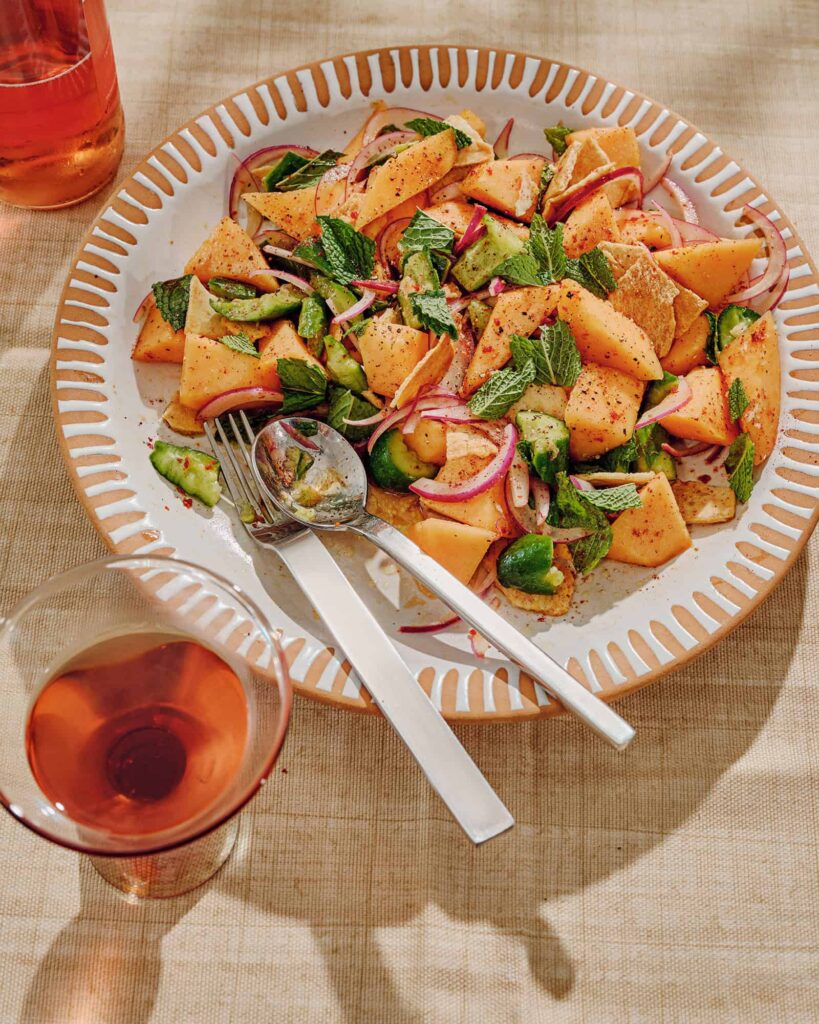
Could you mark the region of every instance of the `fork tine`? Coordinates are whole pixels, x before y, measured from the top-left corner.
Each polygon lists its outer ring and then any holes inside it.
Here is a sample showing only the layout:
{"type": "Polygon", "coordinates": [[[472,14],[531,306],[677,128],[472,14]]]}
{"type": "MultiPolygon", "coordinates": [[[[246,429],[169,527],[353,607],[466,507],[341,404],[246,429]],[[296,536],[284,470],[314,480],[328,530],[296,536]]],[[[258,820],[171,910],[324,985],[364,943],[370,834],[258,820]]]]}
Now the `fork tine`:
{"type": "Polygon", "coordinates": [[[210,423],[206,421],[203,426],[214,456],[219,460],[221,472],[231,499],[237,508],[242,500],[239,485],[232,471],[229,467],[226,456],[221,443],[215,435],[210,423]]]}
{"type": "Polygon", "coordinates": [[[255,434],[244,412],[241,411],[242,424],[246,431],[248,439],[247,443],[232,413],[227,416],[246,465],[246,471],[244,475],[246,484],[252,491],[258,504],[269,517],[269,512],[253,471],[251,450],[255,439],[255,434]]]}
{"type": "MultiPolygon", "coordinates": [[[[232,446],[225,431],[221,418],[217,417],[214,421],[217,433],[224,449],[227,461],[222,461],[223,472],[226,465],[230,465],[237,486],[236,493],[238,501],[234,495],[234,500],[237,505],[248,504],[257,516],[267,518],[255,499],[253,491],[248,485],[247,475],[243,470],[236,457],[232,446]]],[[[226,483],[229,477],[225,474],[226,483]]]]}

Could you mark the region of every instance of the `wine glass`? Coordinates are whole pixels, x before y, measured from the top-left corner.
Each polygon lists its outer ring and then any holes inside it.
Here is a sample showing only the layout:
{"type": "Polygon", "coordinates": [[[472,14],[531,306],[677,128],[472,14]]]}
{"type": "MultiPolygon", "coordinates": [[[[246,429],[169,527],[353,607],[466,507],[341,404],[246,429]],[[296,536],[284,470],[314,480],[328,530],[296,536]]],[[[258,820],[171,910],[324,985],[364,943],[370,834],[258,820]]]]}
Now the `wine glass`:
{"type": "Polygon", "coordinates": [[[4,711],[0,721],[0,801],[13,816],[32,831],[60,845],[89,855],[95,868],[111,884],[135,897],[167,897],[191,890],[211,877],[229,856],[238,834],[238,813],[268,778],[284,741],[291,708],[291,689],[280,640],[258,607],[232,583],[195,565],[162,556],[107,557],[56,576],[35,589],[0,623],[0,666],[4,711]]]}

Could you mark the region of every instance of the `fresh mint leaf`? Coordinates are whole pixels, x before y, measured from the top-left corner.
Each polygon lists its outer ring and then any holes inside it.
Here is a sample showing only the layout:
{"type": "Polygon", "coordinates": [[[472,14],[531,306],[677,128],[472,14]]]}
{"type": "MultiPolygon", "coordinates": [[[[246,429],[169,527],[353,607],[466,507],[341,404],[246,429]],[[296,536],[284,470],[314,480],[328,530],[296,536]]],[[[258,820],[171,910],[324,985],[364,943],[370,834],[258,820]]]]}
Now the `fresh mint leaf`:
{"type": "Polygon", "coordinates": [[[255,345],[243,331],[234,335],[227,335],[223,336],[219,339],[222,344],[233,351],[252,356],[260,359],[260,355],[255,345]]]}
{"type": "Polygon", "coordinates": [[[599,298],[606,299],[609,293],[616,289],[617,285],[610,268],[608,260],[604,253],[599,248],[595,248],[583,254],[577,259],[566,259],[565,275],[580,284],[599,298]]]}
{"type": "Polygon", "coordinates": [[[181,330],[184,326],[188,308],[191,279],[193,275],[185,275],[178,278],[152,284],[152,290],[156,305],[161,315],[171,326],[176,331],[181,330]]]}
{"type": "Polygon", "coordinates": [[[264,190],[270,192],[275,190],[278,183],[302,168],[310,162],[309,158],[304,157],[289,150],[263,177],[262,182],[264,190]]]}
{"type": "Polygon", "coordinates": [[[522,286],[540,286],[547,283],[544,279],[537,261],[525,244],[523,250],[517,254],[507,258],[495,270],[493,276],[500,276],[509,283],[522,286]]]}
{"type": "Polygon", "coordinates": [[[425,137],[434,135],[444,131],[450,130],[454,132],[457,149],[462,149],[471,145],[473,141],[468,134],[444,122],[429,118],[419,117],[406,122],[405,127],[425,137]]]}
{"type": "Polygon", "coordinates": [[[728,401],[730,418],[732,422],[737,422],[750,403],[740,378],[734,378],[728,390],[728,401]]]}
{"type": "Polygon", "coordinates": [[[495,269],[494,274],[514,284],[541,286],[561,280],[565,276],[566,259],[563,243],[563,225],[559,224],[551,231],[540,214],[535,214],[530,225],[530,234],[521,251],[515,255],[508,258],[495,269]]]}
{"type": "Polygon", "coordinates": [[[748,434],[742,433],[731,444],[724,466],[727,474],[730,487],[734,490],[737,500],[742,503],[747,502],[752,492],[754,484],[753,477],[754,444],[748,434]]]}
{"type": "Polygon", "coordinates": [[[627,509],[640,507],[642,503],[636,487],[633,483],[618,486],[583,492],[583,497],[597,508],[609,513],[619,513],[627,509]]]}
{"type": "Polygon", "coordinates": [[[379,410],[369,402],[361,398],[348,389],[340,387],[330,387],[330,401],[327,419],[327,423],[352,442],[360,441],[368,438],[374,429],[375,425],[365,426],[356,426],[343,422],[347,419],[365,419],[372,416],[379,410]]]}
{"type": "Polygon", "coordinates": [[[447,334],[455,340],[458,336],[458,330],[454,320],[443,290],[439,288],[428,291],[410,294],[410,302],[412,311],[422,327],[437,334],[447,334]]]}
{"type": "MultiPolygon", "coordinates": [[[[622,444],[602,455],[600,459],[600,469],[609,472],[629,472],[633,461],[637,459],[640,453],[637,435],[639,431],[622,444]]],[[[651,428],[640,428],[644,430],[651,428]]]]}
{"type": "MultiPolygon", "coordinates": [[[[375,242],[358,231],[342,219],[326,216],[317,217],[321,230],[320,246],[323,252],[323,265],[317,264],[329,276],[341,284],[348,285],[355,279],[370,279],[373,273],[375,250],[375,242]]],[[[312,253],[316,248],[314,243],[311,247],[311,255],[304,257],[316,261],[312,253]]],[[[301,255],[299,246],[296,251],[296,255],[301,255]]]]}
{"type": "Polygon", "coordinates": [[[545,357],[545,369],[543,382],[565,387],[572,387],[576,382],[582,367],[582,360],[574,338],[567,324],[558,319],[554,324],[541,327],[541,342],[545,357]]]}
{"type": "Polygon", "coordinates": [[[284,400],[281,411],[287,413],[311,408],[324,400],[327,387],[327,378],[321,367],[302,359],[292,358],[279,358],[277,362],[277,369],[284,395],[284,400]]]}
{"type": "Polygon", "coordinates": [[[328,149],[307,162],[292,173],[278,181],[274,189],[279,192],[285,192],[301,190],[316,185],[326,172],[337,165],[338,161],[345,154],[328,149]]]}
{"type": "Polygon", "coordinates": [[[450,228],[418,209],[404,232],[398,245],[404,259],[417,251],[437,251],[447,253],[451,252],[455,239],[455,234],[450,228]]]}
{"type": "Polygon", "coordinates": [[[555,156],[559,156],[563,154],[567,147],[567,136],[571,134],[573,130],[561,124],[543,129],[546,140],[551,146],[555,156]]]}
{"type": "Polygon", "coordinates": [[[706,358],[712,365],[718,365],[718,355],[720,350],[718,340],[718,319],[716,315],[709,310],[703,311],[709,322],[709,333],[706,340],[705,347],[706,358]]]}
{"type": "Polygon", "coordinates": [[[534,363],[530,360],[519,367],[504,369],[493,374],[472,397],[468,404],[473,414],[483,419],[495,419],[505,414],[512,405],[521,398],[526,390],[535,380],[536,372],[534,363]]]}
{"type": "Polygon", "coordinates": [[[538,209],[540,207],[543,195],[550,185],[555,173],[555,169],[554,164],[546,163],[541,172],[539,187],[539,191],[540,193],[537,205],[538,209]]]}
{"type": "Polygon", "coordinates": [[[592,571],[607,554],[612,542],[611,528],[605,513],[586,499],[586,492],[578,492],[566,474],[561,471],[558,475],[552,504],[556,525],[565,528],[583,528],[592,531],[589,536],[575,542],[571,545],[574,564],[581,573],[586,574],[592,571]]]}

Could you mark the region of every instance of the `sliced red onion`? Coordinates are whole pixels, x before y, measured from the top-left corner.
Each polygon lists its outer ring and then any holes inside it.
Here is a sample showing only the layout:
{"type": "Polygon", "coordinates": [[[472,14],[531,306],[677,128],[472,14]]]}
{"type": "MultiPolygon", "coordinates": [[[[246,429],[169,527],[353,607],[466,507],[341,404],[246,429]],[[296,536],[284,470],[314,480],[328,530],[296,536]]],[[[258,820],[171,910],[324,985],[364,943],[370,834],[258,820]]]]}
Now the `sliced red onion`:
{"type": "Polygon", "coordinates": [[[725,457],[727,457],[728,447],[716,445],[711,452],[704,460],[707,464],[717,466],[721,464],[725,457]]]}
{"type": "Polygon", "coordinates": [[[488,288],[482,290],[464,295],[456,298],[451,298],[447,300],[450,309],[454,312],[458,312],[462,310],[473,300],[483,300],[493,297],[488,288]]]}
{"type": "Polygon", "coordinates": [[[201,420],[208,420],[236,409],[258,407],[281,403],[284,396],[279,392],[259,387],[251,387],[229,390],[213,398],[201,408],[197,414],[197,418],[201,420]]]}
{"type": "Polygon", "coordinates": [[[490,644],[486,639],[474,629],[469,629],[468,636],[473,653],[477,658],[484,659],[489,650],[490,644]]]}
{"type": "Polygon", "coordinates": [[[397,107],[389,107],[377,111],[372,115],[365,125],[362,142],[365,147],[375,139],[382,128],[388,125],[393,125],[400,129],[409,121],[419,117],[439,121],[444,120],[437,115],[411,108],[397,107]]]}
{"type": "Polygon", "coordinates": [[[278,280],[282,280],[287,282],[298,288],[308,294],[313,294],[315,290],[305,279],[289,272],[272,268],[270,269],[253,271],[249,274],[249,278],[262,280],[269,277],[278,280]]]}
{"type": "Polygon", "coordinates": [[[539,159],[543,160],[547,163],[551,162],[549,159],[544,153],[530,152],[521,152],[513,155],[507,158],[511,161],[539,159]]]}
{"type": "Polygon", "coordinates": [[[652,203],[655,209],[655,214],[665,227],[669,234],[670,238],[670,247],[674,248],[682,246],[682,238],[679,230],[674,220],[667,211],[652,199],[652,203]]]}
{"type": "MultiPolygon", "coordinates": [[[[249,169],[235,154],[231,154],[237,165],[230,182],[228,194],[228,214],[231,219],[237,220],[239,209],[239,200],[242,193],[248,191],[260,191],[261,187],[258,181],[249,169]]],[[[251,233],[255,233],[255,227],[251,233]]]]}
{"type": "Polygon", "coordinates": [[[332,319],[331,324],[337,325],[348,321],[359,315],[365,311],[373,304],[377,297],[375,291],[364,289],[362,297],[354,304],[346,310],[335,315],[332,319]]]}
{"type": "Polygon", "coordinates": [[[347,181],[349,187],[363,178],[371,164],[379,158],[393,153],[397,147],[417,139],[417,133],[406,131],[394,131],[377,137],[365,145],[349,166],[347,181]]]}
{"type": "Polygon", "coordinates": [[[543,481],[539,479],[534,479],[532,483],[532,487],[535,503],[535,514],[536,524],[539,530],[546,524],[550,508],[551,498],[550,490],[547,484],[543,481]]]}
{"type": "Polygon", "coordinates": [[[136,309],[131,321],[137,323],[145,317],[154,300],[153,290],[150,290],[143,298],[136,309]]]}
{"type": "Polygon", "coordinates": [[[410,490],[424,498],[445,502],[453,502],[467,500],[487,490],[507,473],[515,452],[515,446],[517,439],[517,431],[511,423],[504,428],[502,444],[498,453],[487,466],[471,479],[456,485],[446,484],[437,480],[421,479],[410,485],[410,490]]]}
{"type": "Polygon", "coordinates": [[[648,410],[640,417],[635,425],[635,430],[649,425],[662,419],[668,415],[678,411],[690,402],[693,396],[690,386],[684,376],[680,376],[675,389],[654,407],[648,410]]]}
{"type": "Polygon", "coordinates": [[[406,217],[393,221],[384,228],[377,237],[376,242],[376,249],[378,261],[385,267],[390,267],[390,262],[388,255],[388,248],[392,248],[392,243],[397,240],[397,236],[402,235],[412,218],[406,217]]]}
{"type": "Polygon", "coordinates": [[[309,438],[304,435],[289,423],[285,420],[280,420],[279,423],[282,429],[298,444],[304,448],[313,451],[321,451],[320,446],[309,438]]]}
{"type": "Polygon", "coordinates": [[[674,458],[679,459],[699,454],[706,451],[713,446],[706,442],[697,442],[690,446],[683,448],[666,443],[661,444],[662,450],[669,454],[674,458]]]}
{"type": "Polygon", "coordinates": [[[262,248],[264,252],[293,262],[314,269],[318,269],[315,264],[308,260],[294,255],[289,251],[280,247],[271,245],[266,245],[262,248]]]}
{"type": "Polygon", "coordinates": [[[509,150],[511,133],[514,126],[514,116],[505,123],[493,145],[496,160],[497,159],[507,159],[509,150]]]}
{"type": "Polygon", "coordinates": [[[343,418],[343,422],[348,425],[355,426],[370,426],[380,423],[387,415],[387,410],[381,409],[375,414],[363,419],[353,419],[343,418]]]}
{"type": "Polygon", "coordinates": [[[396,294],[399,288],[398,282],[372,279],[363,279],[359,280],[354,280],[350,283],[355,287],[387,294],[396,294]]]}
{"type": "Polygon", "coordinates": [[[744,215],[762,232],[768,246],[769,256],[768,265],[764,273],[753,279],[748,286],[726,297],[726,303],[742,302],[756,297],[774,286],[778,282],[787,263],[787,251],[784,239],[779,231],[769,218],[751,206],[746,205],[742,208],[744,215]]]}
{"type": "Polygon", "coordinates": [[[457,404],[421,412],[420,418],[434,421],[448,423],[468,423],[475,422],[479,420],[471,411],[467,405],[457,404]]]}
{"type": "Polygon", "coordinates": [[[719,236],[698,224],[694,224],[672,217],[671,218],[680,235],[683,245],[688,245],[699,244],[703,242],[720,241],[719,236]]]}
{"type": "Polygon", "coordinates": [[[448,393],[442,394],[425,393],[424,395],[419,394],[411,404],[410,413],[402,428],[403,433],[413,433],[417,427],[424,412],[428,410],[437,410],[460,405],[460,400],[454,395],[448,393]]]}
{"type": "Polygon", "coordinates": [[[582,491],[589,491],[594,489],[593,485],[587,481],[575,475],[570,475],[569,479],[577,490],[582,491]]]}
{"type": "Polygon", "coordinates": [[[249,169],[254,170],[261,166],[265,166],[284,157],[288,151],[308,159],[312,159],[319,155],[318,151],[309,147],[285,145],[262,147],[250,154],[243,162],[249,169]]]}
{"type": "Polygon", "coordinates": [[[423,625],[403,625],[399,627],[399,632],[405,634],[430,634],[442,631],[462,621],[459,615],[455,615],[439,621],[423,625]]]}
{"type": "Polygon", "coordinates": [[[699,216],[693,201],[687,193],[676,183],[664,176],[659,183],[669,195],[677,201],[681,209],[684,221],[690,224],[699,225],[699,216]]]}
{"type": "Polygon", "coordinates": [[[382,435],[404,421],[409,416],[412,406],[406,406],[403,408],[395,411],[386,416],[376,428],[371,435],[367,443],[367,452],[371,453],[376,442],[382,435]]]}
{"type": "Polygon", "coordinates": [[[555,208],[550,215],[548,221],[550,226],[560,221],[565,221],[567,214],[592,194],[609,182],[625,177],[631,177],[637,186],[640,198],[643,194],[643,179],[641,171],[637,168],[632,166],[616,168],[599,176],[555,208]]]}
{"type": "Polygon", "coordinates": [[[509,486],[510,505],[518,509],[528,505],[530,490],[530,477],[528,465],[519,452],[515,451],[509,470],[507,479],[509,486]]]}
{"type": "Polygon", "coordinates": [[[316,217],[324,215],[329,215],[345,202],[348,194],[348,177],[352,164],[342,163],[328,169],[322,176],[316,188],[314,209],[316,217]]]}
{"type": "Polygon", "coordinates": [[[487,290],[490,296],[495,297],[501,294],[506,289],[506,283],[502,278],[495,276],[490,281],[487,290]]]}
{"type": "Polygon", "coordinates": [[[487,214],[487,208],[477,203],[470,221],[463,235],[456,243],[453,249],[455,255],[459,254],[486,232],[486,228],[482,221],[483,216],[487,214]]]}
{"type": "Polygon", "coordinates": [[[579,527],[571,528],[549,527],[548,534],[555,543],[572,543],[591,535],[593,531],[587,528],[579,527]]]}
{"type": "Polygon", "coordinates": [[[459,180],[443,186],[437,190],[430,191],[429,196],[429,202],[431,206],[450,201],[459,201],[464,199],[464,194],[459,180]]]}
{"type": "Polygon", "coordinates": [[[765,298],[761,297],[751,301],[750,305],[762,316],[767,312],[777,307],[781,301],[787,289],[790,275],[790,267],[786,264],[783,268],[780,278],[765,298]]]}
{"type": "Polygon", "coordinates": [[[673,154],[669,153],[662,162],[659,167],[649,178],[644,181],[643,192],[647,194],[657,187],[666,174],[671,163],[673,154]]]}

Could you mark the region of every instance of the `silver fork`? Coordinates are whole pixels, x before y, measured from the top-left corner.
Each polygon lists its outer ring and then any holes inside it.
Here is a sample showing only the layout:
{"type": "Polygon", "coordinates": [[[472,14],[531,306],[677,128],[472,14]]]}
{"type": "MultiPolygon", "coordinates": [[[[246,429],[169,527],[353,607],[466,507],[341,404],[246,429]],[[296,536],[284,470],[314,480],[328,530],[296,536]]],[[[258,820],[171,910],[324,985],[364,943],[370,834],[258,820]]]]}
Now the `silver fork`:
{"type": "Polygon", "coordinates": [[[400,655],[318,537],[264,502],[251,469],[251,451],[255,435],[246,414],[241,410],[237,416],[230,414],[205,424],[205,433],[220,464],[225,484],[249,536],[258,544],[278,554],[343,651],[380,710],[398,734],[430,782],[470,839],[477,845],[506,831],[515,821],[403,661],[400,655]]]}

